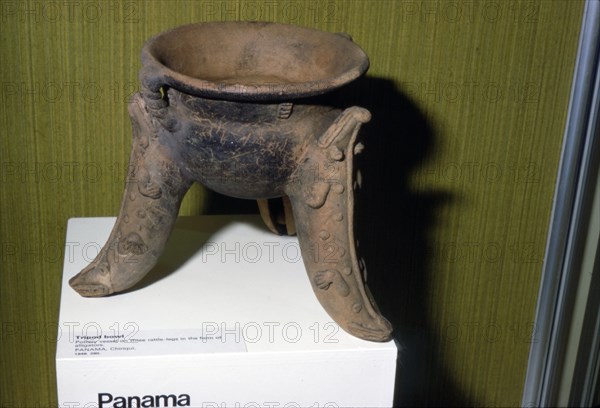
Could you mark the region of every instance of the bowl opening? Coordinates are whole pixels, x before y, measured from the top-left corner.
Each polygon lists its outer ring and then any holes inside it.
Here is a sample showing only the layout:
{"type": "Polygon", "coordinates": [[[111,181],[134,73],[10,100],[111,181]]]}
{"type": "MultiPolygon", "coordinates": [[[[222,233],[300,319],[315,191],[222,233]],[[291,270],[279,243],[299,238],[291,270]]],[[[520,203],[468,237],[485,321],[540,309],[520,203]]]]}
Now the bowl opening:
{"type": "Polygon", "coordinates": [[[338,87],[360,76],[368,67],[368,59],[364,51],[345,36],[296,26],[272,23],[225,22],[195,24],[179,27],[154,37],[147,45],[147,51],[157,63],[166,68],[167,74],[201,91],[218,89],[226,92],[230,88],[248,87],[254,90],[250,93],[281,93],[284,88],[292,83],[296,93],[310,95],[338,87]]]}

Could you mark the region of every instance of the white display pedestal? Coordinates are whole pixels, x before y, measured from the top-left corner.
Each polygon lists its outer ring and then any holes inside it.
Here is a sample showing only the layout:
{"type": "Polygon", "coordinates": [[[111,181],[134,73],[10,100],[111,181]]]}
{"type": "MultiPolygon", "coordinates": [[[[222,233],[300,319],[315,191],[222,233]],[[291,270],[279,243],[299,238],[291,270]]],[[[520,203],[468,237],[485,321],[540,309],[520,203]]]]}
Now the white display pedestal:
{"type": "Polygon", "coordinates": [[[201,217],[180,217],[165,251],[158,264],[143,281],[127,293],[103,298],[83,298],[68,286],[68,281],[91,261],[107,239],[116,218],[82,218],[68,220],[56,361],[59,403],[60,407],[156,407],[160,406],[227,407],[382,407],[392,406],[397,350],[395,342],[375,343],[354,338],[339,328],[320,306],[308,282],[296,237],[279,237],[267,231],[258,216],[205,216],[201,217]]]}

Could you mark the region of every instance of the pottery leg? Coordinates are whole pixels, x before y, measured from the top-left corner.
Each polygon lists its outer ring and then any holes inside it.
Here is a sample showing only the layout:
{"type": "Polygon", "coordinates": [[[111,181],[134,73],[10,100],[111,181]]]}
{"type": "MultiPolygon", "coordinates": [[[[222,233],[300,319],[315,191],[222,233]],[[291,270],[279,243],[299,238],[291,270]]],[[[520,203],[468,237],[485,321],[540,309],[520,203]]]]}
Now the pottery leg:
{"type": "Polygon", "coordinates": [[[355,244],[353,222],[353,184],[360,181],[353,177],[353,155],[361,150],[362,144],[354,145],[360,125],[370,119],[370,113],[360,107],[346,109],[306,153],[290,184],[287,192],[291,200],[302,254],[312,287],[319,301],[332,318],[345,330],[355,336],[372,341],[386,341],[391,338],[392,326],[378,311],[364,283],[364,263],[358,261],[355,244]]]}
{"type": "Polygon", "coordinates": [[[81,295],[90,297],[103,296],[124,290],[134,285],[155,265],[165,246],[177,216],[182,198],[191,185],[190,181],[184,179],[171,149],[160,142],[160,126],[155,126],[147,112],[142,98],[136,95],[128,107],[133,126],[133,145],[129,165],[129,172],[118,218],[107,242],[93,262],[69,281],[70,285],[81,295]]]}

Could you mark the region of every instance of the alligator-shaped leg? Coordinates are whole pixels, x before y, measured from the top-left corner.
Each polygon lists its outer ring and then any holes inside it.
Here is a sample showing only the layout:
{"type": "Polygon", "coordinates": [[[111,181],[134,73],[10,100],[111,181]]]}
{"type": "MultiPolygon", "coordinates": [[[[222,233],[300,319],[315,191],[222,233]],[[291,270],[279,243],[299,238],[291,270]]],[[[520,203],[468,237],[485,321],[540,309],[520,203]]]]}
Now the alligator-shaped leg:
{"type": "Polygon", "coordinates": [[[175,153],[166,143],[161,143],[161,131],[165,137],[169,134],[153,124],[151,117],[146,111],[143,99],[136,94],[129,105],[129,112],[133,127],[133,143],[126,186],[118,218],[107,242],[93,262],[68,282],[82,296],[91,297],[104,296],[127,289],[139,281],[155,265],[165,246],[175,222],[182,199],[192,183],[182,176],[175,153]]]}
{"type": "Polygon", "coordinates": [[[370,120],[370,113],[363,108],[351,107],[342,113],[323,135],[317,138],[305,153],[291,183],[286,192],[291,199],[299,242],[306,269],[315,294],[326,311],[343,329],[355,336],[372,341],[386,341],[391,339],[392,326],[378,311],[364,283],[364,263],[358,261],[355,244],[353,221],[353,196],[354,184],[361,181],[353,177],[353,155],[362,149],[362,144],[355,144],[358,131],[361,125],[370,120]]]}

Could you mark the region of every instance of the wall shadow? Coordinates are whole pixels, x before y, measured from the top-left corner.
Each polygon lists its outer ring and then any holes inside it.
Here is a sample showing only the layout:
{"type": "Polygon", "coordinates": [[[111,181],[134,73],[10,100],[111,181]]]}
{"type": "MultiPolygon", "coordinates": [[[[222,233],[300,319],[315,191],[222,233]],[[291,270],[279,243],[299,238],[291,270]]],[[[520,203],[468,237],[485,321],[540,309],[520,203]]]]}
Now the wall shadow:
{"type": "Polygon", "coordinates": [[[428,299],[431,282],[435,277],[431,261],[433,241],[432,232],[436,222],[436,213],[454,199],[449,191],[415,191],[409,184],[411,175],[432,155],[436,142],[436,135],[434,129],[417,105],[398,89],[392,81],[373,77],[363,77],[351,86],[338,92],[335,99],[344,106],[357,105],[369,109],[372,114],[372,121],[364,127],[360,136],[366,150],[356,158],[356,167],[361,171],[363,183],[355,198],[356,235],[360,243],[359,252],[366,260],[369,286],[382,312],[394,326],[394,336],[401,348],[398,360],[394,406],[460,406],[475,405],[475,401],[456,384],[438,353],[440,341],[429,318],[428,299]]]}
{"type": "Polygon", "coordinates": [[[210,241],[211,235],[227,224],[228,220],[221,221],[220,219],[200,220],[196,217],[190,216],[179,216],[174,226],[166,246],[157,263],[140,281],[130,288],[114,295],[123,294],[140,290],[157,282],[165,278],[176,271],[200,251],[205,244],[210,241]],[[194,239],[190,239],[190,234],[187,232],[191,232],[194,239]],[[199,235],[203,239],[197,239],[199,235]]]}
{"type": "Polygon", "coordinates": [[[259,214],[258,206],[255,200],[242,199],[226,196],[208,189],[209,188],[204,188],[205,202],[204,214],[209,215],[243,214],[259,214]]]}
{"type": "Polygon", "coordinates": [[[262,222],[254,217],[244,216],[237,216],[241,213],[235,213],[236,217],[225,216],[227,215],[208,217],[186,216],[179,216],[175,224],[164,251],[161,255],[157,263],[140,281],[130,288],[125,291],[114,294],[119,295],[140,290],[161,280],[174,273],[193,257],[199,253],[207,242],[211,242],[213,236],[219,231],[223,229],[233,222],[240,221],[253,225],[258,229],[267,230],[262,222]]]}

